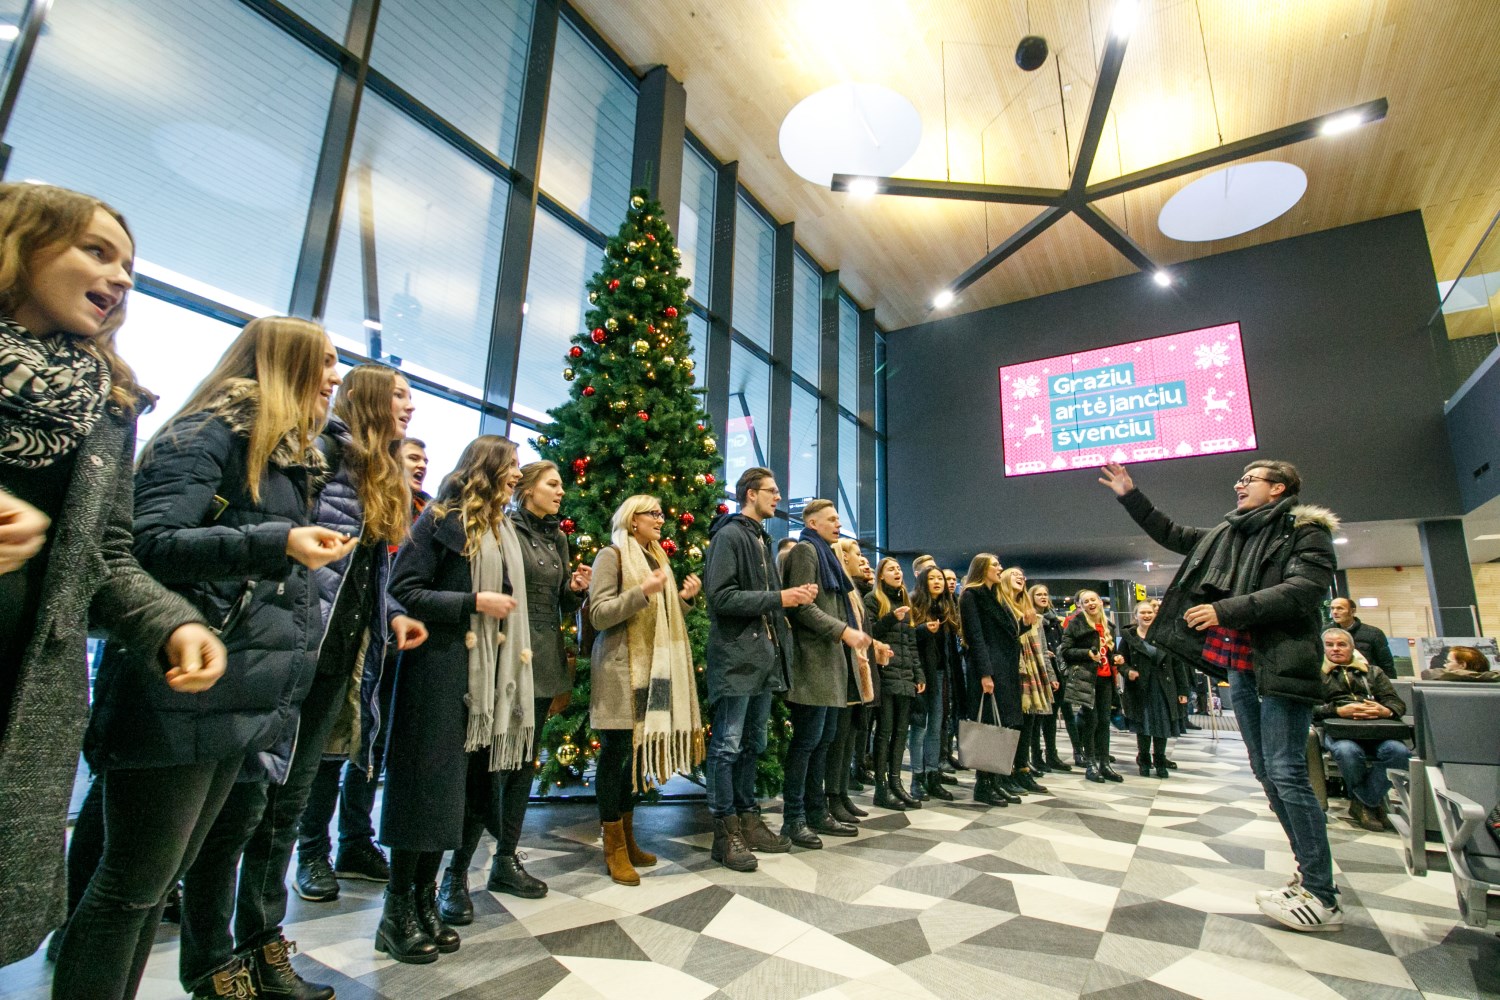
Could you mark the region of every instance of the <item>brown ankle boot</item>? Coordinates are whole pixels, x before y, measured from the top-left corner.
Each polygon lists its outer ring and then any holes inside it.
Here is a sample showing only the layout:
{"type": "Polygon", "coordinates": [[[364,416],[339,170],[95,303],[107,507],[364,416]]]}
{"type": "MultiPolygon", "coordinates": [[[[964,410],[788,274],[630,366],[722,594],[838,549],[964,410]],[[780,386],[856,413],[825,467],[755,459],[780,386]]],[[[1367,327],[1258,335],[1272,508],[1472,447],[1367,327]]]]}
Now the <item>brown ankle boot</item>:
{"type": "Polygon", "coordinates": [[[655,866],[658,862],[657,856],[640,848],[633,835],[633,811],[622,813],[622,825],[625,844],[630,862],[633,866],[642,867],[655,866]]]}
{"type": "Polygon", "coordinates": [[[626,839],[622,821],[602,823],[605,861],[610,876],[616,883],[633,886],[640,885],[640,876],[632,865],[626,845],[626,839]]]}

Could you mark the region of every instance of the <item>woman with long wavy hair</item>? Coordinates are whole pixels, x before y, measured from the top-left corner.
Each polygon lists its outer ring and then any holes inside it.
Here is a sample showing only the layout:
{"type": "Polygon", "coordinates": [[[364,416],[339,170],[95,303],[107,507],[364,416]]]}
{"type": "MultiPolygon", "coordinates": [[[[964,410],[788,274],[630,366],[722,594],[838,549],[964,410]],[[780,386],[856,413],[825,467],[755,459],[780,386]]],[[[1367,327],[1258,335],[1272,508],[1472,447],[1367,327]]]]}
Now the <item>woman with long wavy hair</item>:
{"type": "Polygon", "coordinates": [[[1023,792],[1046,793],[1047,789],[1036,782],[1030,767],[1031,749],[1042,719],[1051,715],[1053,708],[1052,678],[1048,665],[1048,658],[1039,615],[1033,603],[1027,599],[1025,573],[1018,567],[1012,566],[1002,571],[999,592],[1003,602],[1016,620],[1020,650],[1019,673],[1022,708],[1021,733],[1011,779],[1023,792]]]}
{"type": "MultiPolygon", "coordinates": [[[[1016,618],[1007,610],[1001,590],[1002,565],[993,553],[979,553],[971,561],[960,597],[960,618],[966,650],[966,678],[970,688],[969,701],[982,721],[1019,730],[1023,720],[1020,684],[1020,642],[1016,618]]],[[[1019,795],[1003,776],[995,773],[978,772],[974,795],[976,801],[1003,807],[1020,801],[1019,795]]]]}
{"type": "MultiPolygon", "coordinates": [[[[856,663],[864,656],[864,668],[870,676],[869,700],[853,704],[848,709],[848,719],[841,721],[840,736],[828,753],[825,783],[829,812],[842,822],[856,824],[869,813],[854,803],[849,794],[850,790],[863,791],[864,783],[855,778],[854,771],[863,769],[863,761],[869,750],[874,720],[878,713],[879,687],[879,665],[888,661],[891,651],[888,645],[876,640],[869,649],[856,654],[856,663]]],[[[858,542],[851,538],[842,538],[834,546],[844,570],[854,585],[857,599],[851,602],[861,630],[865,630],[865,597],[870,591],[873,571],[858,542]]]]}
{"type": "Polygon", "coordinates": [[[916,631],[918,650],[928,682],[926,690],[918,697],[923,709],[919,716],[914,711],[911,729],[912,791],[914,796],[952,802],[953,797],[943,784],[957,782],[942,772],[944,734],[947,728],[944,707],[947,678],[952,674],[958,618],[957,604],[949,597],[943,571],[934,564],[918,573],[916,586],[912,594],[912,618],[916,631]]]}
{"type": "Polygon", "coordinates": [[[459,935],[443,921],[436,904],[436,880],[444,852],[463,845],[466,813],[490,817],[498,810],[515,810],[522,818],[531,785],[537,731],[550,699],[534,698],[524,552],[506,509],[521,475],[512,441],[485,434],[468,444],[434,501],[425,508],[397,557],[390,586],[392,595],[430,626],[430,641],[402,658],[397,675],[387,750],[387,781],[379,838],[391,851],[391,873],[375,946],[398,961],[423,965],[459,948],[459,935]]]}
{"type": "Polygon", "coordinates": [[[1124,665],[1124,656],[1118,651],[1119,639],[1097,592],[1085,588],[1076,595],[1077,612],[1069,619],[1059,651],[1060,658],[1068,665],[1067,700],[1080,711],[1079,729],[1086,756],[1086,779],[1093,782],[1122,782],[1124,778],[1110,766],[1110,725],[1119,668],[1124,665]]]}
{"type": "Polygon", "coordinates": [[[47,185],[0,183],[0,966],[24,958],[65,917],[65,882],[61,844],[87,716],[86,634],[91,621],[167,665],[164,685],[184,694],[211,688],[224,669],[224,653],[197,610],[156,583],[137,563],[131,551],[132,483],[136,417],[153,403],[114,346],[133,281],[134,241],[120,213],[94,197],[47,185]]]}
{"type": "MultiPolygon", "coordinates": [[[[318,325],[292,318],[264,318],[249,322],[205,380],[144,449],[136,477],[134,548],[145,568],[195,606],[215,626],[227,648],[228,668],[221,684],[189,700],[150,674],[129,642],[109,642],[100,668],[85,752],[104,785],[104,852],[61,942],[52,991],[57,998],[134,996],[168,889],[193,865],[197,886],[233,886],[236,857],[203,849],[233,788],[263,802],[267,777],[285,774],[298,707],[312,683],[322,628],[310,572],[352,552],[356,541],[311,522],[312,478],[323,466],[315,442],[339,379],[332,344],[318,325]],[[236,782],[248,761],[256,779],[236,782]]],[[[230,996],[252,988],[258,966],[232,953],[187,986],[196,996],[230,996]]],[[[255,813],[219,838],[242,844],[259,815],[255,813]]],[[[227,913],[184,932],[227,932],[227,913]]]]}
{"type": "Polygon", "coordinates": [[[902,759],[905,755],[912,700],[925,690],[926,676],[917,649],[916,632],[910,621],[910,598],[904,585],[902,570],[897,560],[887,556],[877,565],[875,588],[865,599],[865,620],[869,625],[869,634],[892,647],[892,657],[880,669],[880,706],[875,739],[875,805],[897,811],[920,808],[922,803],[906,791],[901,780],[902,759]]]}

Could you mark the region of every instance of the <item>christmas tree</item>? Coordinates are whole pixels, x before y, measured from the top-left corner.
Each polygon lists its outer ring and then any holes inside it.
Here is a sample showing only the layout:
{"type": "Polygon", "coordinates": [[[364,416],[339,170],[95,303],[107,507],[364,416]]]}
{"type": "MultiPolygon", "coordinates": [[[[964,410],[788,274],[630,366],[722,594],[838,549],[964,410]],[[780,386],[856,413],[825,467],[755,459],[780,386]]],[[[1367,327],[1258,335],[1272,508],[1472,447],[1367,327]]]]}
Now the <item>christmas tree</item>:
{"type": "MultiPolygon", "coordinates": [[[[562,529],[569,534],[574,561],[592,564],[601,547],[611,544],[610,521],[617,506],[630,495],[645,493],[659,497],[665,517],[662,542],[680,586],[689,573],[701,573],[712,517],[728,510],[718,472],[721,462],[702,401],[703,390],[694,387],[692,347],[687,327],[689,280],[677,274],[681,254],[656,202],[642,189],[633,193],[626,219],[606,247],[603,267],[588,282],[587,330],[573,336],[561,376],[570,383],[569,401],[549,411],[552,421],[533,442],[540,454],[558,464],[567,489],[562,529]]],[[[570,706],[546,722],[540,743],[546,752],[539,774],[542,792],[583,782],[600,744],[588,723],[590,676],[586,650],[580,650],[570,706]]],[[[759,778],[762,794],[779,793],[788,726],[784,708],[774,714],[768,751],[762,758],[759,778]]],[[[709,719],[704,671],[707,620],[701,595],[687,619],[705,726],[709,719]]],[[[576,644],[577,628],[564,625],[564,631],[576,644]]]]}

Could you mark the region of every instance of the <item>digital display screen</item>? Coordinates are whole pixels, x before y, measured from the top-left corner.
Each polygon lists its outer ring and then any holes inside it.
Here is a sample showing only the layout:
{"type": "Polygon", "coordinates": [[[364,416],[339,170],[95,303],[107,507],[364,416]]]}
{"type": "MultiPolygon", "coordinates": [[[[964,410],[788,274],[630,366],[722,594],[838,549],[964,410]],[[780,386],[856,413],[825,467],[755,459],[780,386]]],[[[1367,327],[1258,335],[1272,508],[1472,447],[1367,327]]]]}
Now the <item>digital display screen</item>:
{"type": "Polygon", "coordinates": [[[1134,463],[1251,450],[1257,445],[1238,322],[1001,367],[999,371],[1004,475],[1015,476],[1097,467],[1109,462],[1134,463]]]}

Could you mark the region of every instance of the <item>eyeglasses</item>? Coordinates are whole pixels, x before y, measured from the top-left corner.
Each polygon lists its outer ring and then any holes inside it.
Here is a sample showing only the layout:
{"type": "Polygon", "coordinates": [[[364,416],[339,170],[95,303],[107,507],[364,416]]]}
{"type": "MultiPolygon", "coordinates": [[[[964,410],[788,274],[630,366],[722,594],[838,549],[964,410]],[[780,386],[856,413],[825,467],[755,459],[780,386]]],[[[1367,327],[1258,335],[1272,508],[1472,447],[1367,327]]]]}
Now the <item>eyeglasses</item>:
{"type": "Polygon", "coordinates": [[[1247,486],[1250,482],[1264,482],[1274,484],[1280,482],[1279,480],[1263,477],[1243,476],[1233,484],[1237,487],[1247,486]]]}
{"type": "Polygon", "coordinates": [[[644,516],[663,521],[665,520],[665,515],[662,510],[658,509],[642,512],[639,516],[644,516]]]}

